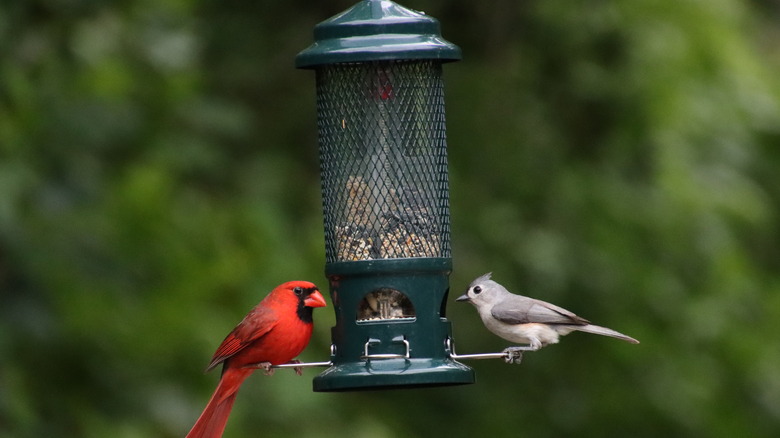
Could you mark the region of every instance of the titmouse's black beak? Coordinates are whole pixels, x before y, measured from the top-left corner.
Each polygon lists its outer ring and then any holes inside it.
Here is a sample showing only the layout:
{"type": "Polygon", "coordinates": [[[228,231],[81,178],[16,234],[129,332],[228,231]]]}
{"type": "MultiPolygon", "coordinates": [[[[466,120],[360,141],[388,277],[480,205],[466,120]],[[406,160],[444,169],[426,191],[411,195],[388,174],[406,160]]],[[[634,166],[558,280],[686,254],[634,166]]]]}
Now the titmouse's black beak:
{"type": "Polygon", "coordinates": [[[465,302],[470,301],[470,298],[466,295],[468,294],[464,294],[462,295],[456,299],[456,301],[461,302],[465,302]]]}

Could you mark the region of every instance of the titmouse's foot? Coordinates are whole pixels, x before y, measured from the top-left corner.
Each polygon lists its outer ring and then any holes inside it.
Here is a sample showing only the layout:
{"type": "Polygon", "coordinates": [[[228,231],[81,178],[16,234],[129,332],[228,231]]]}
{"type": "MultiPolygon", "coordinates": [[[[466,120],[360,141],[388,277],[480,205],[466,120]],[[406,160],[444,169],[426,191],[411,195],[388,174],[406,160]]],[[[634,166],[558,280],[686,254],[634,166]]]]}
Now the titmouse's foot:
{"type": "Polygon", "coordinates": [[[525,347],[507,347],[501,352],[506,354],[505,362],[511,364],[521,364],[523,356],[523,351],[526,351],[528,349],[525,347]]]}
{"type": "MultiPolygon", "coordinates": [[[[302,376],[303,367],[294,367],[293,369],[298,376],[302,376]]],[[[302,363],[301,361],[297,359],[294,359],[289,362],[289,363],[294,364],[298,364],[302,363]]]]}

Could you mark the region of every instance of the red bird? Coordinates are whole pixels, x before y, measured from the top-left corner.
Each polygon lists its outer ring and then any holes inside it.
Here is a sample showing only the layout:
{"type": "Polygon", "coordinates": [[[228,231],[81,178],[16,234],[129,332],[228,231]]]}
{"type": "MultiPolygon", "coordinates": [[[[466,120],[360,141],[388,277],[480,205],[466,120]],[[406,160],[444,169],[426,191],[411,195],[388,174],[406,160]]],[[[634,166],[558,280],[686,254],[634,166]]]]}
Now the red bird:
{"type": "Polygon", "coordinates": [[[324,298],[313,283],[302,281],[291,281],[278,286],[257,305],[227,336],[216,351],[206,371],[210,371],[219,364],[223,363],[222,375],[215,391],[201,415],[186,438],[221,438],[238,390],[243,381],[256,369],[261,368],[268,374],[272,373],[271,366],[291,362],[307,345],[311,337],[313,326],[313,308],[327,306],[324,298]]]}

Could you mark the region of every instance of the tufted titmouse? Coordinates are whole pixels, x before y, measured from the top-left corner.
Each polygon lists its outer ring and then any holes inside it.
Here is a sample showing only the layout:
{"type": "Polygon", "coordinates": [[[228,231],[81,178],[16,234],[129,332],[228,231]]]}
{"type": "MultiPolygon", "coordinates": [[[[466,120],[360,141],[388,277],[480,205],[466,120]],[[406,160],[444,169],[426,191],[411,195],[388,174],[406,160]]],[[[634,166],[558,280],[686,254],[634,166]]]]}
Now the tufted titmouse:
{"type": "MultiPolygon", "coordinates": [[[[543,301],[514,294],[498,283],[490,279],[492,273],[488,273],[473,281],[466,292],[455,300],[469,302],[476,307],[483,322],[490,331],[506,340],[521,344],[528,344],[531,350],[537,350],[546,345],[558,343],[560,336],[568,334],[573,331],[580,331],[613,337],[633,343],[640,343],[635,339],[608,328],[595,325],[567,310],[543,301]]],[[[509,347],[508,351],[529,349],[520,347],[509,347]]]]}

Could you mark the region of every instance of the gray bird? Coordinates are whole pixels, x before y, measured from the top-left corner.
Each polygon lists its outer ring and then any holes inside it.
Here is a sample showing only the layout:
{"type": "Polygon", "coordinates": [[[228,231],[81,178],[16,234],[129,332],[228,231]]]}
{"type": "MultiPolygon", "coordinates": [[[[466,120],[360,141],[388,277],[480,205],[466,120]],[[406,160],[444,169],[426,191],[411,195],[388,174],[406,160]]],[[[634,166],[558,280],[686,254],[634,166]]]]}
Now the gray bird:
{"type": "Polygon", "coordinates": [[[490,279],[491,272],[474,280],[469,286],[466,292],[455,301],[469,302],[475,306],[484,324],[490,331],[504,339],[519,344],[528,344],[530,348],[511,347],[504,351],[527,350],[537,350],[549,344],[559,343],[559,336],[566,335],[575,330],[618,338],[635,344],[640,342],[635,339],[608,328],[595,325],[567,310],[546,302],[511,293],[500,284],[490,279]]]}

